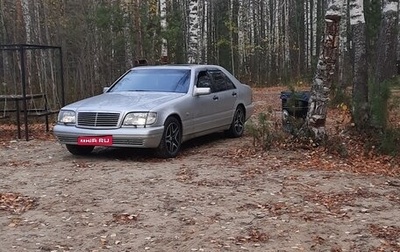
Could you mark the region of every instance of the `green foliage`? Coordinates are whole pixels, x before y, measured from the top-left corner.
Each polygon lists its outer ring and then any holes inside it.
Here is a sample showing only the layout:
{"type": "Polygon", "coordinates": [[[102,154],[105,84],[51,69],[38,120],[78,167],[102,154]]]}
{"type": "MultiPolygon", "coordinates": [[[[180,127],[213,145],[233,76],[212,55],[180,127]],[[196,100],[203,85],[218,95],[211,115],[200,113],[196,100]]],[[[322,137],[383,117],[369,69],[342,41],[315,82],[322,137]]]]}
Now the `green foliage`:
{"type": "Polygon", "coordinates": [[[398,120],[398,112],[400,108],[400,97],[398,96],[392,95],[392,91],[398,90],[400,86],[400,80],[399,76],[384,82],[378,87],[377,87],[372,91],[373,95],[373,118],[378,118],[378,125],[383,125],[384,127],[376,129],[372,129],[370,133],[371,137],[370,138],[370,145],[375,147],[378,152],[383,154],[390,155],[394,156],[400,154],[400,129],[397,124],[392,125],[388,124],[389,113],[394,113],[394,120],[398,120]],[[375,90],[379,88],[378,92],[375,90]]]}
{"type": "Polygon", "coordinates": [[[118,6],[111,6],[104,3],[101,3],[97,8],[95,11],[94,20],[98,28],[108,31],[111,26],[115,32],[121,32],[124,26],[124,22],[123,18],[122,11],[118,6]]]}
{"type": "Polygon", "coordinates": [[[400,104],[400,96],[392,96],[392,90],[396,90],[400,86],[400,82],[398,77],[392,79],[379,83],[372,81],[369,83],[370,87],[370,102],[371,124],[366,126],[365,134],[366,149],[369,151],[373,150],[379,153],[393,156],[398,155],[400,151],[400,147],[399,143],[400,139],[400,129],[397,124],[391,125],[389,123],[389,114],[393,112],[394,120],[398,120],[400,104]]]}
{"type": "Polygon", "coordinates": [[[377,148],[378,152],[383,154],[390,155],[394,156],[399,154],[400,152],[400,148],[399,144],[400,140],[400,130],[398,127],[397,129],[393,128],[387,128],[382,134],[378,135],[377,148]]]}
{"type": "Polygon", "coordinates": [[[371,126],[374,128],[378,128],[383,130],[386,128],[388,117],[388,101],[390,97],[390,81],[385,81],[382,83],[376,83],[373,80],[370,84],[369,90],[371,90],[370,94],[371,122],[371,126]]]}
{"type": "Polygon", "coordinates": [[[270,149],[275,141],[282,138],[282,131],[278,130],[278,126],[277,119],[272,109],[270,107],[266,113],[263,112],[258,114],[257,121],[251,120],[246,123],[246,129],[249,134],[253,137],[253,146],[260,148],[265,151],[270,149]]]}
{"type": "Polygon", "coordinates": [[[184,18],[181,11],[178,9],[171,9],[167,11],[167,21],[168,25],[165,31],[160,32],[162,36],[166,39],[168,43],[168,51],[169,57],[171,62],[180,63],[186,63],[185,50],[182,49],[185,48],[185,36],[183,26],[184,28],[184,18]]]}
{"type": "Polygon", "coordinates": [[[352,98],[351,97],[348,93],[347,94],[345,89],[339,87],[335,89],[335,92],[334,92],[330,101],[330,106],[333,107],[341,106],[345,105],[350,108],[351,106],[351,102],[352,98]]]}

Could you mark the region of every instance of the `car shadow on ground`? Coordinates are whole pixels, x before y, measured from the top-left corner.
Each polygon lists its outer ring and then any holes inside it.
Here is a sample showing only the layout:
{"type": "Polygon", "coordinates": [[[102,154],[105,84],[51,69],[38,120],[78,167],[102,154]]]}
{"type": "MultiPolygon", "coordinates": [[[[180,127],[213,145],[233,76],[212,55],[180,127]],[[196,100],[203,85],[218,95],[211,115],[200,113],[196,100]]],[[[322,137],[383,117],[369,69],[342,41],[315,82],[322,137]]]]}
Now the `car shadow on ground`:
{"type": "MultiPolygon", "coordinates": [[[[157,162],[162,162],[166,160],[156,156],[156,151],[153,149],[127,148],[105,147],[96,147],[93,152],[89,155],[80,157],[78,158],[93,158],[107,160],[111,159],[126,160],[130,160],[146,162],[150,161],[157,162]]],[[[230,139],[222,132],[219,133],[214,133],[209,135],[196,138],[187,141],[182,144],[180,152],[176,158],[197,154],[200,148],[206,148],[222,142],[230,139]]]]}

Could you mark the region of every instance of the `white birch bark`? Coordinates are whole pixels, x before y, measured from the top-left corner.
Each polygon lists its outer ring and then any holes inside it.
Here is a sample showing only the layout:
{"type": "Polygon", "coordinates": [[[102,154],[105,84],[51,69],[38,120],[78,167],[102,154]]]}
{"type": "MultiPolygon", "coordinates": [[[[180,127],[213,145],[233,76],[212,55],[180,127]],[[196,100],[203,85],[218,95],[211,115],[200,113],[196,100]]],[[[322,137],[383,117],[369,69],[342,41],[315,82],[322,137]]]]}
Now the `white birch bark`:
{"type": "Polygon", "coordinates": [[[198,49],[199,31],[199,27],[198,6],[198,0],[190,0],[189,7],[189,12],[188,41],[188,54],[187,59],[189,64],[193,64],[198,63],[199,55],[198,49]]]}
{"type": "Polygon", "coordinates": [[[328,9],[325,15],[325,31],[323,45],[317,65],[316,73],[312,83],[311,94],[309,101],[309,107],[306,120],[306,124],[309,131],[313,133],[314,139],[321,140],[325,138],[326,134],[325,128],[327,112],[331,86],[336,63],[339,34],[339,24],[341,16],[341,9],[343,5],[343,0],[331,0],[328,6],[328,9]]]}
{"type": "Polygon", "coordinates": [[[207,24],[206,15],[205,17],[206,13],[207,4],[205,0],[200,0],[199,5],[198,15],[199,17],[199,33],[198,46],[199,62],[197,63],[204,63],[205,61],[206,50],[204,42],[205,44],[205,38],[206,34],[205,30],[207,29],[206,24],[207,24]]]}
{"type": "Polygon", "coordinates": [[[253,0],[251,0],[249,1],[248,10],[248,32],[250,33],[249,36],[249,45],[250,49],[249,54],[254,54],[255,44],[254,45],[255,37],[255,31],[254,26],[255,28],[254,12],[254,4],[253,0]]]}
{"type": "Polygon", "coordinates": [[[311,9],[310,8],[310,4],[309,0],[305,0],[307,1],[304,1],[304,17],[305,15],[304,21],[305,31],[306,33],[304,37],[305,39],[304,44],[305,42],[305,48],[304,46],[305,52],[305,56],[307,65],[307,69],[310,68],[311,64],[311,58],[312,60],[311,53],[311,45],[312,41],[311,34],[311,27],[310,18],[310,13],[311,9]]]}
{"type": "Polygon", "coordinates": [[[21,1],[23,14],[25,28],[26,36],[26,43],[30,44],[32,42],[31,39],[31,28],[32,24],[30,15],[29,6],[29,0],[23,0],[21,1]]]}
{"type": "MultiPolygon", "coordinates": [[[[166,0],[161,0],[159,1],[160,7],[160,23],[162,32],[165,32],[167,28],[167,4],[166,0]]],[[[161,62],[163,63],[167,63],[168,61],[168,54],[167,39],[164,37],[162,37],[161,52],[161,62]]]]}
{"type": "Polygon", "coordinates": [[[311,52],[312,58],[316,57],[317,55],[317,48],[318,40],[321,39],[317,37],[318,20],[317,17],[317,4],[318,0],[310,0],[314,2],[313,3],[312,7],[314,7],[310,10],[312,17],[311,30],[310,39],[311,37],[311,48],[312,48],[311,52]]]}
{"type": "Polygon", "coordinates": [[[347,34],[348,30],[347,25],[347,13],[349,9],[348,2],[349,1],[345,0],[343,4],[342,15],[342,17],[340,23],[340,31],[339,48],[339,52],[338,65],[340,66],[338,70],[338,76],[339,86],[341,87],[345,87],[347,83],[346,82],[347,69],[345,65],[347,63],[346,60],[348,54],[347,41],[347,34]]]}
{"type": "Polygon", "coordinates": [[[239,66],[243,69],[245,65],[245,59],[244,61],[245,53],[244,51],[245,47],[244,43],[245,39],[245,13],[243,4],[244,0],[238,0],[238,18],[237,22],[238,32],[238,52],[239,66]]]}
{"type": "Polygon", "coordinates": [[[202,46],[201,46],[203,53],[202,63],[208,63],[208,52],[207,54],[208,43],[209,35],[208,37],[209,29],[208,31],[209,23],[209,2],[206,0],[204,1],[203,10],[204,16],[203,14],[204,19],[203,24],[202,46]]]}
{"type": "Polygon", "coordinates": [[[285,31],[284,42],[285,54],[284,58],[285,64],[286,65],[288,66],[290,63],[290,43],[289,22],[290,18],[289,15],[290,11],[289,4],[290,6],[289,0],[285,0],[285,12],[284,10],[285,16],[284,18],[285,22],[285,31]]]}

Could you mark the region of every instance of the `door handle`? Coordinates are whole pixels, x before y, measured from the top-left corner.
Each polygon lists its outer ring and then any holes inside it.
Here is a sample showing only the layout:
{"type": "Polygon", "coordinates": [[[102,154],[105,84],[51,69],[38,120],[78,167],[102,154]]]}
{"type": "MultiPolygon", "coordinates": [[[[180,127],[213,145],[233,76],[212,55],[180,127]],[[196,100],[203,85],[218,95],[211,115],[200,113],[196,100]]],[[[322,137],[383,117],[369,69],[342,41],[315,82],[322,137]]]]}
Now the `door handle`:
{"type": "Polygon", "coordinates": [[[236,92],[232,92],[232,96],[235,97],[237,96],[237,93],[236,92]]]}
{"type": "Polygon", "coordinates": [[[213,98],[213,100],[216,100],[214,101],[219,100],[219,97],[215,95],[213,98]]]}

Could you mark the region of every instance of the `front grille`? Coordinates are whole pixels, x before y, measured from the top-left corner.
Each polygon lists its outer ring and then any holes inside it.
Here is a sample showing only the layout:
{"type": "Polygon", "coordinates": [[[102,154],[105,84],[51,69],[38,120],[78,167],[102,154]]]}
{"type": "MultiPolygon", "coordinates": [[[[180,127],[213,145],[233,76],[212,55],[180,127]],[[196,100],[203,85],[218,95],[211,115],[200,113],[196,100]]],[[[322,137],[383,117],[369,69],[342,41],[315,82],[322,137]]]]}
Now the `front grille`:
{"type": "Polygon", "coordinates": [[[79,112],[78,115],[78,126],[89,127],[99,127],[103,128],[108,127],[117,127],[118,125],[119,118],[120,114],[118,113],[95,112],[94,112],[79,112]]]}
{"type": "MultiPolygon", "coordinates": [[[[113,141],[113,145],[116,146],[124,146],[139,147],[143,146],[144,142],[144,140],[142,139],[122,138],[114,138],[113,141]]],[[[57,139],[62,143],[76,144],[78,140],[78,137],[64,136],[58,136],[57,139]]]]}
{"type": "Polygon", "coordinates": [[[57,137],[60,142],[63,143],[77,143],[77,137],[61,136],[59,136],[57,137]]]}
{"type": "Polygon", "coordinates": [[[143,146],[144,142],[143,143],[143,139],[115,139],[114,137],[113,142],[114,145],[133,146],[143,146]]]}

